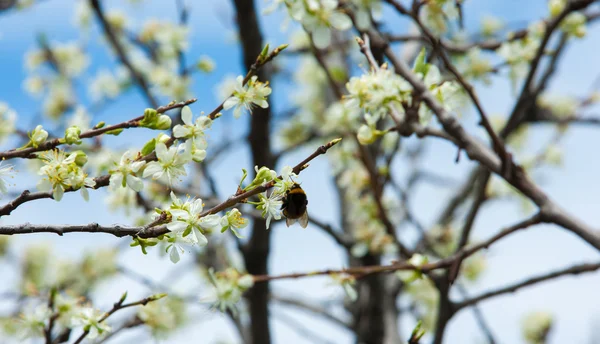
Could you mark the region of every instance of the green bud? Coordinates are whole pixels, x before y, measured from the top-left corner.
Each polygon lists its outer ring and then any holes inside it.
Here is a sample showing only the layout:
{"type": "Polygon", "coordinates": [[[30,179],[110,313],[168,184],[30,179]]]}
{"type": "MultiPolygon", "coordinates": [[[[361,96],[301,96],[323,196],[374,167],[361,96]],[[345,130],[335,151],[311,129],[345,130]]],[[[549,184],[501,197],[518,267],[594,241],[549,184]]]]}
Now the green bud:
{"type": "Polygon", "coordinates": [[[368,145],[373,143],[380,137],[384,134],[384,132],[376,129],[374,127],[364,124],[359,128],[357,135],[357,138],[361,145],[368,145]]]}
{"type": "Polygon", "coordinates": [[[167,296],[169,294],[163,293],[158,293],[160,294],[156,294],[152,295],[148,298],[150,301],[154,301],[159,300],[167,296]]]}
{"type": "Polygon", "coordinates": [[[337,138],[335,139],[331,141],[330,141],[329,145],[331,146],[335,145],[343,140],[341,139],[343,138],[337,138]]]}
{"type": "Polygon", "coordinates": [[[121,304],[124,302],[127,297],[128,294],[127,291],[123,293],[118,303],[121,304]]]}
{"type": "Polygon", "coordinates": [[[38,125],[31,133],[29,133],[30,140],[30,144],[34,147],[36,148],[41,144],[46,141],[46,140],[48,136],[48,132],[43,129],[42,125],[38,125]]]}
{"type": "Polygon", "coordinates": [[[215,68],[215,64],[213,60],[209,57],[208,56],[204,56],[200,58],[200,59],[197,63],[197,68],[201,71],[207,73],[208,73],[212,72],[215,68]]]}
{"type": "Polygon", "coordinates": [[[99,122],[95,127],[94,125],[94,129],[98,129],[102,128],[107,124],[103,121],[99,122]]]}
{"type": "Polygon", "coordinates": [[[171,128],[171,124],[172,124],[171,118],[167,115],[160,115],[156,123],[156,129],[161,130],[167,130],[171,128]]]}
{"type": "Polygon", "coordinates": [[[77,166],[82,167],[87,163],[88,159],[88,158],[85,152],[81,150],[76,150],[78,151],[72,152],[76,154],[75,163],[77,166]]]}
{"type": "Polygon", "coordinates": [[[267,56],[269,52],[269,44],[266,44],[262,51],[261,50],[260,56],[260,60],[264,60],[267,56]]]}
{"type": "Polygon", "coordinates": [[[416,326],[413,330],[410,338],[409,343],[418,343],[423,336],[424,336],[425,332],[421,327],[422,326],[422,322],[423,321],[419,320],[416,326]]]}
{"type": "Polygon", "coordinates": [[[151,108],[147,108],[144,112],[144,119],[142,120],[154,121],[157,117],[158,114],[156,110],[151,108]]]}
{"type": "Polygon", "coordinates": [[[81,138],[80,140],[81,129],[76,126],[71,126],[65,130],[65,136],[64,138],[66,143],[70,145],[76,144],[78,145],[82,143],[81,138]]]}
{"type": "Polygon", "coordinates": [[[334,80],[338,82],[344,82],[347,78],[347,76],[346,69],[338,66],[335,66],[330,69],[330,71],[331,75],[334,80]]]}
{"type": "Polygon", "coordinates": [[[286,49],[289,45],[290,44],[283,44],[279,46],[273,51],[274,54],[278,54],[282,51],[286,49]]]}
{"type": "Polygon", "coordinates": [[[257,187],[265,183],[269,182],[273,180],[277,177],[277,173],[269,168],[264,166],[262,167],[256,171],[256,176],[249,186],[247,186],[244,190],[244,191],[248,191],[257,187]]]}
{"type": "Polygon", "coordinates": [[[158,143],[159,142],[164,143],[166,144],[171,138],[171,137],[163,133],[162,133],[158,135],[156,139],[158,143]]]}
{"type": "Polygon", "coordinates": [[[565,9],[567,1],[565,0],[550,0],[548,3],[549,10],[552,17],[554,17],[558,15],[565,9]]]}
{"type": "Polygon", "coordinates": [[[104,134],[117,136],[122,133],[124,129],[120,128],[121,129],[116,129],[105,132],[107,133],[104,134]]]}
{"type": "Polygon", "coordinates": [[[155,126],[159,116],[158,112],[154,109],[150,108],[146,108],[144,112],[144,116],[142,120],[139,123],[140,126],[143,127],[153,128],[155,126]]]}
{"type": "Polygon", "coordinates": [[[155,150],[156,143],[156,139],[154,138],[153,138],[144,145],[141,151],[142,156],[143,155],[147,155],[151,153],[155,150]]]}

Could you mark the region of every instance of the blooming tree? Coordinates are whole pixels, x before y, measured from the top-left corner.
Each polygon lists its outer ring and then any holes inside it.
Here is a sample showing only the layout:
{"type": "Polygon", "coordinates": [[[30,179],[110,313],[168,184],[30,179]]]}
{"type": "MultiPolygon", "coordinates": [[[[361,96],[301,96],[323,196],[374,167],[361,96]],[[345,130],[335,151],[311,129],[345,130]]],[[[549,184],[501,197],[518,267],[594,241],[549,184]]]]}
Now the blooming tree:
{"type": "MultiPolygon", "coordinates": [[[[549,90],[565,50],[578,45],[600,13],[592,0],[548,0],[545,16],[518,28],[469,9],[474,0],[271,0],[260,10],[254,0],[215,1],[216,6],[231,6],[244,69],[240,76],[222,79],[217,106],[194,98],[208,90],[196,88],[193,81],[207,77],[222,65],[207,55],[191,56],[190,42],[203,40],[190,30],[193,10],[207,11],[203,3],[175,1],[176,20],[142,18],[139,23],[104,0],[80,0],[72,4],[80,40],[63,43],[41,33],[23,61],[28,73],[22,88],[41,104],[40,114],[31,120],[11,106],[11,94],[0,101],[0,189],[5,203],[0,206],[0,258],[17,271],[13,288],[6,284],[3,296],[11,303],[0,319],[3,338],[51,343],[108,342],[135,328],[164,341],[194,322],[193,307],[212,310],[209,316],[226,318],[238,342],[271,344],[273,322],[287,318],[274,311],[276,306],[315,314],[346,333],[356,343],[467,343],[447,331],[458,314],[472,311],[479,334],[468,339],[494,343],[507,340],[490,325],[479,305],[487,300],[570,274],[593,272],[600,269],[600,261],[581,263],[473,294],[487,267],[488,250],[534,226],[554,225],[595,251],[600,250],[600,230],[589,225],[562,201],[545,191],[544,172],[562,166],[562,144],[574,124],[597,125],[600,120],[586,115],[599,99],[597,88],[585,93],[552,94],[549,90]],[[306,193],[312,183],[331,186],[337,196],[334,203],[309,192],[309,231],[319,231],[333,241],[345,260],[337,266],[323,264],[317,270],[274,272],[268,262],[274,251],[273,233],[282,229],[282,218],[296,219],[290,209],[303,209],[293,196],[306,193]],[[35,214],[43,199],[63,203],[77,191],[85,201],[102,196],[112,210],[124,212],[129,224],[108,224],[95,216],[87,223],[55,223],[35,214]],[[92,250],[75,259],[60,260],[46,244],[17,245],[11,236],[34,233],[118,237],[117,246],[92,250]],[[520,205],[520,220],[508,225],[498,222],[487,238],[473,235],[483,208],[507,203],[520,205]],[[317,276],[329,289],[340,291],[323,302],[289,296],[276,287],[280,280],[302,281],[317,276]],[[118,254],[134,251],[140,263],[155,255],[173,263],[164,283],[122,264],[118,254]],[[97,296],[101,283],[114,282],[118,275],[126,275],[153,291],[130,303],[126,289],[115,295],[97,296]],[[481,93],[504,81],[511,89],[512,104],[504,114],[493,114],[481,93]],[[117,118],[97,115],[131,91],[140,93],[137,114],[117,118]],[[424,186],[449,190],[439,206],[419,211],[415,206],[424,186]],[[460,181],[422,165],[433,156],[439,166],[465,166],[460,181]],[[239,150],[244,143],[232,138],[231,127],[247,125],[247,151],[239,150]],[[99,66],[91,50],[101,47],[117,62],[99,66]],[[284,34],[266,32],[263,21],[282,20],[284,34]],[[468,14],[482,17],[478,29],[467,28],[468,14]],[[220,177],[222,169],[238,173],[235,183],[220,177]],[[217,167],[216,158],[234,155],[226,167],[217,167]],[[179,284],[182,265],[192,283],[179,284]],[[321,172],[306,177],[320,163],[329,164],[321,172]],[[534,132],[541,123],[551,128],[544,135],[534,132]],[[29,221],[16,224],[14,217],[26,213],[29,221]],[[98,300],[113,297],[108,308],[98,300]],[[31,180],[37,182],[37,191],[29,188],[31,180]],[[273,108],[279,98],[285,106],[273,108]]],[[[521,321],[522,338],[529,343],[547,343],[556,319],[547,310],[533,309],[521,321]]],[[[0,3],[0,16],[35,10],[44,2],[19,0],[0,3]]],[[[310,342],[319,342],[321,335],[290,320],[290,325],[310,342]]],[[[314,247],[303,247],[306,257],[286,256],[285,249],[272,259],[301,261],[317,254],[314,247]]],[[[149,1],[134,1],[136,6],[151,6],[149,1]]],[[[310,234],[293,225],[291,230],[310,234]]]]}

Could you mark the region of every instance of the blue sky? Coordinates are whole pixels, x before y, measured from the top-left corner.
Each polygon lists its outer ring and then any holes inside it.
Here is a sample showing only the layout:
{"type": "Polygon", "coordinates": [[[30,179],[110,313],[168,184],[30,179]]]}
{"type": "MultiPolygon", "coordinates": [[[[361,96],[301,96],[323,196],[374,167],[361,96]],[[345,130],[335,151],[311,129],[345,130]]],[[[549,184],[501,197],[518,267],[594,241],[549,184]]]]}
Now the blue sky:
{"type": "MultiPolygon", "coordinates": [[[[597,296],[600,275],[596,273],[575,277],[568,277],[483,303],[482,308],[493,331],[502,343],[521,343],[519,321],[529,310],[546,310],[552,312],[557,319],[551,343],[584,342],[600,319],[600,300],[597,296]]],[[[28,96],[20,87],[26,74],[22,59],[26,51],[35,47],[36,34],[44,32],[51,40],[67,41],[79,38],[72,20],[72,2],[65,0],[45,0],[31,10],[0,15],[0,101],[8,102],[19,113],[18,127],[29,130],[30,118],[39,111],[40,102],[28,96]]],[[[574,236],[554,226],[542,225],[515,235],[494,246],[488,255],[489,268],[482,279],[468,290],[474,294],[575,263],[598,260],[598,254],[574,236]]],[[[600,137],[594,128],[573,128],[564,141],[565,163],[561,169],[543,169],[544,190],[562,206],[584,221],[593,225],[599,223],[600,185],[596,180],[600,166],[594,150],[600,143],[600,137]]],[[[234,14],[228,1],[194,1],[190,19],[192,30],[188,62],[200,55],[208,55],[218,63],[214,73],[196,78],[192,94],[200,100],[191,107],[194,112],[209,111],[218,104],[212,88],[224,75],[241,73],[240,52],[234,40],[234,14]]],[[[274,238],[270,264],[272,274],[343,267],[346,259],[332,241],[315,228],[287,228],[281,224],[272,228],[274,238]]],[[[102,199],[103,191],[92,193],[90,202],[82,203],[79,194],[67,195],[61,203],[44,200],[22,206],[3,222],[7,224],[31,223],[129,223],[122,213],[108,213],[102,199]]],[[[600,35],[598,28],[592,26],[586,38],[572,43],[551,87],[552,92],[583,95],[600,72],[600,65],[594,64],[600,35]]],[[[520,28],[533,18],[540,18],[546,14],[546,1],[471,1],[465,4],[467,28],[475,29],[482,15],[491,14],[506,18],[511,28],[520,28]]],[[[334,200],[326,159],[318,159],[300,176],[310,200],[309,214],[335,224],[334,200]]],[[[60,257],[77,257],[87,249],[118,244],[124,241],[105,235],[73,235],[62,236],[34,235],[15,238],[14,253],[35,241],[52,244],[60,257]]],[[[182,332],[165,341],[175,343],[196,338],[237,340],[232,330],[221,315],[195,307],[198,316],[182,332]]],[[[525,216],[514,204],[496,201],[484,207],[476,222],[473,237],[480,239],[488,238],[505,225],[514,223],[525,216]]],[[[463,158],[459,164],[454,163],[455,149],[446,143],[433,140],[429,145],[429,155],[422,165],[430,170],[442,171],[450,177],[461,179],[474,164],[463,158]]],[[[234,191],[242,168],[252,169],[246,149],[241,147],[215,165],[220,195],[225,197],[234,191]]],[[[147,0],[138,5],[127,5],[120,1],[103,1],[105,8],[121,8],[131,16],[133,27],[139,27],[147,17],[176,18],[175,2],[147,0]]],[[[273,283],[274,292],[319,300],[340,296],[340,290],[329,285],[326,278],[273,283]]],[[[452,190],[423,184],[418,190],[411,208],[424,223],[431,224],[452,190]]],[[[105,108],[94,119],[115,122],[138,116],[147,105],[138,91],[134,89],[105,108]]],[[[120,263],[160,280],[171,269],[171,262],[152,253],[145,257],[135,248],[121,254],[120,263]]],[[[509,83],[498,78],[492,86],[477,88],[484,105],[491,114],[503,114],[513,106],[514,101],[509,83]]],[[[447,343],[468,343],[482,337],[469,310],[464,310],[451,321],[447,334],[447,343]]],[[[334,343],[351,343],[351,338],[346,332],[305,314],[288,311],[276,306],[273,313],[286,312],[334,343]]],[[[102,285],[97,292],[100,307],[110,305],[126,288],[132,295],[146,295],[148,290],[122,275],[115,282],[102,285]]],[[[234,121],[229,112],[214,125],[210,144],[216,144],[225,130],[242,138],[246,131],[246,118],[234,121]]],[[[91,65],[82,81],[88,81],[100,68],[115,62],[102,44],[90,40],[91,65]]],[[[275,45],[286,43],[286,36],[280,32],[281,14],[261,18],[268,41],[275,45]]],[[[277,343],[308,343],[305,338],[274,319],[273,333],[277,343]]],[[[129,140],[141,143],[153,133],[136,129],[117,142],[124,144],[129,140]]],[[[287,92],[277,92],[275,81],[272,102],[276,110],[286,109],[287,92]]],[[[198,285],[185,278],[176,287],[187,294],[196,289],[199,295],[205,295],[198,285]]],[[[548,128],[539,127],[532,136],[531,143],[539,145],[549,134],[548,128]]],[[[293,164],[310,152],[308,148],[284,158],[280,165],[293,164]]],[[[36,180],[17,177],[18,187],[32,187],[36,180]]],[[[466,117],[465,127],[476,131],[476,117],[466,117]]],[[[403,20],[399,26],[388,25],[399,34],[406,26],[403,20]]],[[[406,169],[400,162],[393,168],[401,175],[406,169]]],[[[395,13],[386,12],[384,17],[395,20],[395,13]]],[[[184,255],[181,264],[189,263],[190,255],[184,255]]],[[[96,37],[97,28],[93,26],[91,37],[96,37]]],[[[3,265],[0,272],[8,273],[9,269],[3,265]]],[[[126,343],[129,336],[119,342],[126,343]]]]}

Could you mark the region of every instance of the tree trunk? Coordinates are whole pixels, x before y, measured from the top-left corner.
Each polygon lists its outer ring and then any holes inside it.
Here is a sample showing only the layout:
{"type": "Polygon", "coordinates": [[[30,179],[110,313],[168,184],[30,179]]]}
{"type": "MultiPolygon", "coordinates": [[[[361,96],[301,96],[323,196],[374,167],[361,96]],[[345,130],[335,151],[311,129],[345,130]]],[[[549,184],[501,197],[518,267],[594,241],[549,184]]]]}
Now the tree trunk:
{"type": "MultiPolygon", "coordinates": [[[[242,46],[244,67],[248,70],[262,50],[263,40],[253,0],[233,0],[237,14],[238,32],[242,46]]],[[[246,296],[248,302],[250,319],[250,336],[253,344],[267,344],[271,342],[269,322],[269,283],[259,283],[249,290],[246,296]]],[[[250,130],[248,138],[254,165],[261,167],[266,166],[270,168],[274,168],[274,158],[271,151],[270,138],[270,108],[264,109],[257,107],[250,117],[250,130]]],[[[270,248],[270,233],[266,228],[266,221],[257,218],[253,223],[251,236],[247,245],[243,250],[244,260],[248,273],[255,275],[268,274],[268,259],[270,248]]],[[[259,81],[267,81],[270,76],[267,65],[258,72],[259,81]]]]}

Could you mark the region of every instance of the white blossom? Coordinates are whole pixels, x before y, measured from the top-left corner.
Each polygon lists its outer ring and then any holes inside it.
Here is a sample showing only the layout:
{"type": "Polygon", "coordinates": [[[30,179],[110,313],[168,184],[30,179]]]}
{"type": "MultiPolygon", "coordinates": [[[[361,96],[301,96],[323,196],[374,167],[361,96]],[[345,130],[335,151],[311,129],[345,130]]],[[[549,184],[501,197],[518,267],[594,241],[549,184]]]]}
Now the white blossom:
{"type": "Polygon", "coordinates": [[[68,43],[51,45],[53,55],[59,65],[61,70],[69,77],[75,77],[80,75],[89,65],[89,59],[76,42],[70,42],[68,43]]]}
{"type": "Polygon", "coordinates": [[[114,98],[119,95],[121,91],[121,87],[120,82],[116,76],[106,69],[102,69],[96,73],[96,77],[90,82],[89,86],[91,95],[93,99],[97,101],[105,99],[110,99],[114,98]]]}
{"type": "Polygon", "coordinates": [[[79,153],[75,152],[68,155],[62,151],[48,151],[40,154],[40,159],[44,162],[44,166],[39,170],[38,174],[46,176],[38,183],[38,188],[42,190],[53,190],[53,198],[57,201],[61,200],[65,191],[68,189],[78,190],[79,189],[84,199],[88,200],[88,192],[86,188],[95,186],[95,181],[86,175],[76,161],[79,153]]]}
{"type": "Polygon", "coordinates": [[[173,131],[176,138],[185,138],[204,139],[204,131],[209,128],[210,128],[212,124],[212,120],[206,116],[201,116],[197,118],[195,122],[192,121],[192,112],[189,106],[184,106],[181,112],[181,117],[184,124],[175,126],[173,131]]]}
{"type": "Polygon", "coordinates": [[[140,178],[136,176],[137,172],[145,165],[145,161],[137,161],[135,160],[138,154],[133,151],[126,151],[121,157],[119,162],[113,162],[114,166],[113,169],[109,170],[110,178],[110,186],[115,188],[122,187],[129,187],[137,192],[141,191],[143,187],[143,182],[140,178]]]}
{"type": "MultiPolygon", "coordinates": [[[[198,238],[195,234],[191,234],[184,236],[184,231],[176,231],[167,241],[171,244],[166,248],[166,252],[167,252],[172,263],[178,263],[180,259],[180,254],[183,254],[185,251],[184,246],[195,245],[199,243],[198,238]]],[[[205,238],[203,234],[201,238],[205,238]]],[[[202,245],[205,245],[204,241],[202,245]]]]}
{"type": "Polygon", "coordinates": [[[15,129],[15,124],[17,119],[17,115],[16,111],[12,109],[5,103],[0,101],[0,143],[4,141],[8,136],[14,133],[15,129]]]}
{"type": "Polygon", "coordinates": [[[266,229],[269,229],[270,225],[272,219],[279,220],[281,219],[281,207],[283,203],[281,199],[282,199],[282,195],[273,193],[269,196],[267,196],[267,191],[263,194],[259,194],[259,198],[260,200],[257,208],[262,211],[262,217],[266,219],[266,229]]]}
{"type": "Polygon", "coordinates": [[[545,343],[549,332],[551,329],[554,322],[552,314],[547,312],[541,311],[538,311],[527,314],[523,321],[522,326],[522,330],[523,336],[528,344],[541,344],[545,343]]]}
{"type": "Polygon", "coordinates": [[[23,83],[23,88],[30,94],[34,96],[40,96],[44,90],[45,83],[43,78],[42,78],[38,76],[29,76],[23,83]]]}
{"type": "Polygon", "coordinates": [[[31,144],[35,147],[39,146],[41,144],[46,140],[48,136],[48,132],[47,131],[43,129],[42,125],[37,125],[35,129],[29,134],[31,144]]]}
{"type": "Polygon", "coordinates": [[[237,310],[235,306],[242,296],[244,291],[253,286],[254,282],[252,275],[247,274],[243,274],[232,268],[216,273],[211,267],[208,272],[209,280],[215,289],[216,306],[221,311],[229,310],[236,312],[237,310]]]}
{"type": "Polygon", "coordinates": [[[202,213],[204,205],[201,199],[196,199],[189,201],[183,202],[172,193],[170,194],[173,202],[169,210],[171,214],[171,222],[167,224],[167,228],[173,232],[182,232],[183,237],[192,236],[191,240],[201,246],[205,246],[208,242],[207,238],[204,235],[205,232],[214,230],[220,226],[220,216],[213,214],[200,217],[202,213]]]}
{"type": "Polygon", "coordinates": [[[83,326],[84,330],[90,331],[87,336],[90,340],[96,338],[106,332],[110,332],[111,330],[110,326],[104,322],[100,322],[100,320],[104,315],[105,313],[91,307],[85,307],[80,309],[79,313],[73,317],[73,325],[78,326],[83,326]]]}
{"type": "Polygon", "coordinates": [[[239,238],[242,238],[238,231],[238,230],[246,227],[248,223],[247,219],[243,218],[241,212],[237,208],[233,208],[233,209],[227,212],[226,215],[221,218],[220,223],[222,233],[230,229],[234,235],[239,238]]]}
{"type": "Polygon", "coordinates": [[[268,87],[268,83],[263,83],[259,81],[257,76],[252,76],[244,86],[243,81],[243,76],[237,76],[235,89],[231,97],[228,98],[223,104],[223,108],[227,110],[235,106],[234,113],[234,117],[238,119],[241,115],[242,108],[245,108],[248,112],[252,113],[252,109],[256,106],[260,106],[262,108],[267,108],[269,105],[266,98],[271,92],[271,88],[268,87]]]}
{"type": "Polygon", "coordinates": [[[158,161],[149,162],[144,170],[143,175],[144,178],[151,177],[155,180],[159,180],[170,185],[175,180],[187,175],[184,165],[191,161],[192,158],[189,153],[185,151],[185,145],[173,146],[167,148],[165,144],[159,141],[156,145],[155,149],[158,161]]]}
{"type": "Polygon", "coordinates": [[[177,25],[170,23],[164,23],[161,27],[155,34],[155,38],[158,43],[159,51],[163,57],[175,57],[178,52],[183,52],[187,50],[189,45],[187,39],[188,41],[189,28],[185,26],[177,25]]]}
{"type": "Polygon", "coordinates": [[[0,193],[5,194],[8,192],[8,184],[5,178],[10,177],[12,178],[14,173],[14,167],[11,165],[6,165],[2,167],[2,165],[3,161],[0,161],[0,193]]]}
{"type": "Polygon", "coordinates": [[[43,337],[45,325],[52,313],[46,304],[41,304],[34,308],[33,307],[29,307],[21,314],[21,318],[19,322],[19,327],[20,334],[22,339],[30,338],[43,337]]]}

